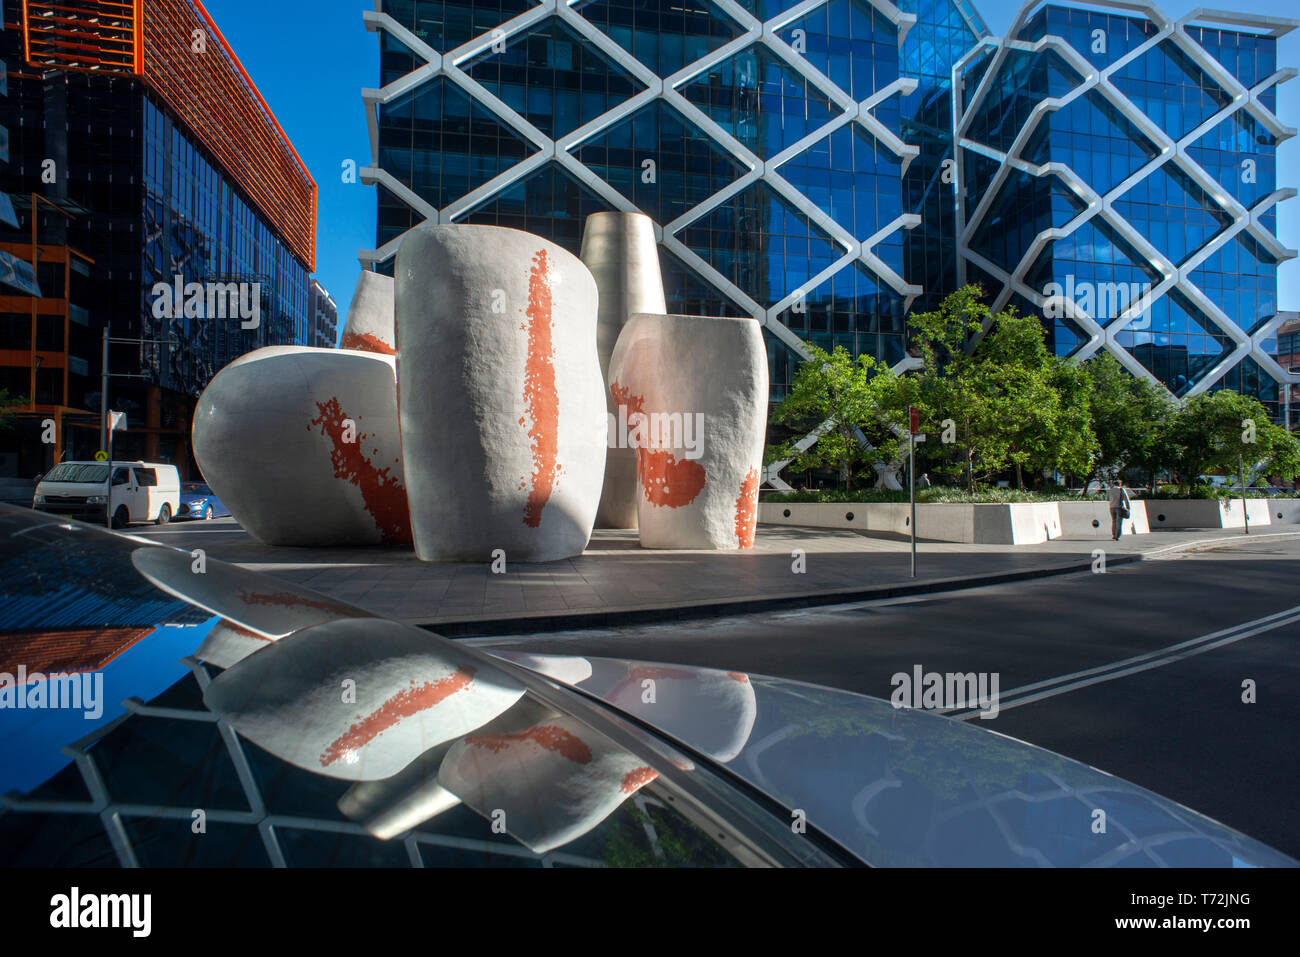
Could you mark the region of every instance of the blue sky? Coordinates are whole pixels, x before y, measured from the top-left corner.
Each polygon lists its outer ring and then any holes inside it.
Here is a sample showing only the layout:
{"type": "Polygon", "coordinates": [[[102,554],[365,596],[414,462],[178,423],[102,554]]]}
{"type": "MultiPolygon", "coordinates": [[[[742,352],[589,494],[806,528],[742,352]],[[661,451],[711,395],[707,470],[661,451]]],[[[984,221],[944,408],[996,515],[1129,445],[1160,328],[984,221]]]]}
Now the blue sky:
{"type": "MultiPolygon", "coordinates": [[[[318,183],[317,277],[338,303],[340,323],[347,310],[358,273],[357,249],[374,247],[376,208],[375,188],[342,182],[342,163],[351,158],[362,168],[371,158],[360,89],[378,86],[378,42],[363,26],[362,12],[374,6],[364,0],[205,0],[205,5],[258,86],[318,183]]],[[[1212,0],[1164,0],[1160,6],[1172,16],[1181,16],[1200,6],[1229,7],[1259,14],[1300,19],[1295,0],[1249,0],[1242,4],[1217,4],[1212,0]]],[[[1003,34],[1021,5],[1020,0],[972,0],[992,32],[1003,34]]],[[[1300,264],[1293,260],[1281,267],[1279,305],[1284,309],[1300,309],[1300,264]]],[[[1279,219],[1279,236],[1288,247],[1300,247],[1300,197],[1282,204],[1279,219]]],[[[1300,81],[1299,77],[1279,87],[1279,111],[1283,122],[1300,128],[1300,81]]],[[[1300,187],[1300,174],[1286,175],[1300,168],[1299,136],[1281,147],[1279,182],[1300,187]]],[[[1281,65],[1300,66],[1300,29],[1281,40],[1278,60],[1281,65]]]]}

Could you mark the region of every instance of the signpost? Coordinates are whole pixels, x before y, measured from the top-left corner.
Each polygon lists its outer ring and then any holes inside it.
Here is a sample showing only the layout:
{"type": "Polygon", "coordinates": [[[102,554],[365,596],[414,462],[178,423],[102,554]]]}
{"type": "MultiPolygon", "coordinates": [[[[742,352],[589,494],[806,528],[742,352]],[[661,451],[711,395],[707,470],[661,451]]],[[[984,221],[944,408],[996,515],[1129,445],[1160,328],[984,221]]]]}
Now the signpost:
{"type": "Polygon", "coordinates": [[[1249,524],[1247,492],[1244,473],[1244,457],[1239,452],[1239,477],[1242,487],[1242,496],[1244,527],[1246,536],[1250,534],[1249,524]]]}
{"type": "Polygon", "coordinates": [[[113,432],[119,430],[125,431],[127,427],[126,412],[108,412],[107,452],[100,451],[95,454],[96,461],[107,461],[108,467],[108,475],[106,483],[105,505],[106,513],[106,527],[112,529],[112,503],[111,494],[113,474],[112,452],[113,432]]]}
{"type": "Polygon", "coordinates": [[[910,513],[911,549],[911,577],[916,578],[917,531],[916,524],[915,476],[915,450],[916,438],[919,432],[919,410],[915,407],[909,405],[909,491],[910,513]]]}

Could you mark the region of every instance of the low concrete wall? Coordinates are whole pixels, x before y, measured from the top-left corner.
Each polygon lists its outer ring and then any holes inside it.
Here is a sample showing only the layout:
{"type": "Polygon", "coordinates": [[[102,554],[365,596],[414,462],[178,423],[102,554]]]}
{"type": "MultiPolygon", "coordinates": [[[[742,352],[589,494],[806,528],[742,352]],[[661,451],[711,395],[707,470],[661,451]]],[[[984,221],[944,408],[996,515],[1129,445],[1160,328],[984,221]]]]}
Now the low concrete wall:
{"type": "MultiPolygon", "coordinates": [[[[1061,519],[1055,503],[984,504],[976,505],[927,503],[917,505],[918,538],[928,540],[987,544],[1034,544],[1061,537],[1061,519]]],[[[903,503],[760,503],[759,523],[844,529],[910,535],[910,505],[903,503]]]]}
{"type": "Polygon", "coordinates": [[[1300,524],[1300,499],[1269,499],[1270,521],[1274,524],[1300,524]]]}
{"type": "MultiPolygon", "coordinates": [[[[1070,539],[1111,539],[1111,519],[1108,503],[1101,501],[1072,501],[1058,503],[1062,524],[1063,537],[1070,539]]],[[[1130,518],[1124,521],[1123,535],[1150,534],[1146,502],[1139,500],[1131,500],[1130,518]]]]}
{"type": "Polygon", "coordinates": [[[1242,499],[1202,499],[1160,500],[1148,501],[1148,518],[1152,529],[1173,528],[1244,528],[1247,513],[1252,527],[1271,524],[1270,500],[1250,499],[1246,501],[1248,511],[1243,514],[1242,499]]]}
{"type": "MultiPolygon", "coordinates": [[[[1108,503],[1071,501],[1051,503],[978,504],[917,504],[918,537],[925,540],[983,544],[1036,544],[1057,538],[1109,540],[1111,525],[1108,503]]],[[[760,503],[759,523],[856,530],[905,536],[910,534],[910,511],[907,503],[760,503]]],[[[1241,500],[1133,500],[1130,517],[1125,522],[1124,535],[1140,535],[1163,529],[1244,528],[1241,500]]],[[[1251,527],[1278,524],[1300,524],[1300,499],[1249,499],[1248,504],[1251,527]]]]}

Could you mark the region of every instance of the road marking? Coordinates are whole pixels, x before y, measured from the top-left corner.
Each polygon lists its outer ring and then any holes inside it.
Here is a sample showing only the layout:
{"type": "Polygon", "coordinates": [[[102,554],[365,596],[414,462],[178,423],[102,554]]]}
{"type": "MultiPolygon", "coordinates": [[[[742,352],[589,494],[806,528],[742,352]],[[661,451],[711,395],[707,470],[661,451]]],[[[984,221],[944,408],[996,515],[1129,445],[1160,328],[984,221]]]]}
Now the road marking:
{"type": "MultiPolygon", "coordinates": [[[[1282,627],[1300,622],[1300,605],[1289,609],[1144,654],[1012,689],[999,697],[999,712],[1082,688],[1160,667],[1282,627]]],[[[981,708],[960,711],[944,712],[963,721],[981,713],[981,708]]]]}
{"type": "Polygon", "coordinates": [[[1289,538],[1300,536],[1300,531],[1290,531],[1288,532],[1262,533],[1251,533],[1248,537],[1244,534],[1238,536],[1201,539],[1166,546],[1141,553],[1144,560],[1158,561],[1184,557],[1190,554],[1195,554],[1194,550],[1199,549],[1206,551],[1211,550],[1216,546],[1229,546],[1245,544],[1273,538],[1289,538]]]}

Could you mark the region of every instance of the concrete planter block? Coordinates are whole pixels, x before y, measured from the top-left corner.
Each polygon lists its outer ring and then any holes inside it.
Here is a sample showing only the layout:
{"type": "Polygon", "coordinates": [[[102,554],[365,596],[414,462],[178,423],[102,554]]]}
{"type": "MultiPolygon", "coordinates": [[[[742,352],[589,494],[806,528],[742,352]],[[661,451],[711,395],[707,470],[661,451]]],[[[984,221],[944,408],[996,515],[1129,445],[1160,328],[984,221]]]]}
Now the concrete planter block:
{"type": "Polygon", "coordinates": [[[629,422],[629,441],[638,445],[638,522],[641,546],[652,548],[735,549],[753,546],[758,513],[758,493],[765,436],[768,389],[767,360],[759,325],[754,320],[639,313],[624,326],[611,359],[608,384],[621,419],[629,422]]]}
{"type": "MultiPolygon", "coordinates": [[[[597,349],[603,383],[608,381],[609,364],[620,333],[631,315],[638,313],[663,313],[667,312],[653,223],[649,217],[641,213],[599,212],[587,217],[579,256],[592,272],[599,292],[599,309],[597,327],[597,349]]],[[[636,452],[615,441],[608,446],[604,481],[596,522],[597,528],[637,528],[637,505],[636,452]]],[[[607,411],[616,419],[617,413],[612,397],[607,393],[607,411]]]]}
{"type": "MultiPolygon", "coordinates": [[[[1056,503],[969,504],[922,503],[917,505],[917,536],[923,540],[985,544],[1038,544],[1063,536],[1062,522],[1056,503]]],[[[765,523],[847,529],[910,537],[910,506],[902,503],[765,503],[760,506],[760,520],[765,523]]]]}
{"type": "Polygon", "coordinates": [[[331,546],[409,543],[410,533],[396,402],[395,359],[370,353],[301,347],[273,346],[253,351],[231,362],[215,376],[196,404],[192,431],[193,453],[209,485],[248,533],[269,545],[331,546]]]}
{"type": "Polygon", "coordinates": [[[394,279],[370,270],[362,270],[348,312],[340,345],[342,349],[365,351],[394,356],[396,347],[394,315],[394,279]]]}
{"type": "Polygon", "coordinates": [[[597,288],[588,268],[561,247],[528,233],[498,227],[445,225],[417,227],[402,242],[396,261],[396,312],[401,428],[415,548],[421,559],[435,561],[488,561],[501,548],[507,561],[547,561],[580,555],[589,540],[599,500],[605,460],[605,401],[596,349],[597,288]]]}
{"type": "Polygon", "coordinates": [[[577,720],[566,716],[549,719],[514,733],[474,733],[451,746],[442,764],[437,782],[486,819],[504,811],[505,831],[538,855],[566,844],[595,828],[638,790],[658,777],[656,770],[577,720]]]}
{"type": "Polygon", "coordinates": [[[1252,527],[1272,524],[1269,499],[1247,499],[1248,512],[1243,512],[1242,499],[1233,499],[1185,499],[1165,500],[1153,499],[1148,502],[1148,517],[1151,528],[1244,528],[1247,513],[1252,527]]]}
{"type": "Polygon", "coordinates": [[[355,619],[325,623],[294,633],[241,660],[213,680],[203,695],[205,706],[228,721],[239,734],[287,762],[319,774],[355,782],[390,778],[431,748],[471,733],[509,709],[523,696],[524,689],[495,668],[470,666],[444,656],[418,629],[379,619],[355,619]]]}
{"type": "Polygon", "coordinates": [[[1275,524],[1300,524],[1300,499],[1271,499],[1269,500],[1270,521],[1275,524]]]}
{"type": "MultiPolygon", "coordinates": [[[[1063,537],[1070,539],[1088,539],[1111,540],[1111,516],[1107,502],[1072,501],[1057,503],[1061,518],[1063,537]]],[[[1130,517],[1124,521],[1123,535],[1148,534],[1150,530],[1147,515],[1147,502],[1134,499],[1131,502],[1130,517]]]]}

